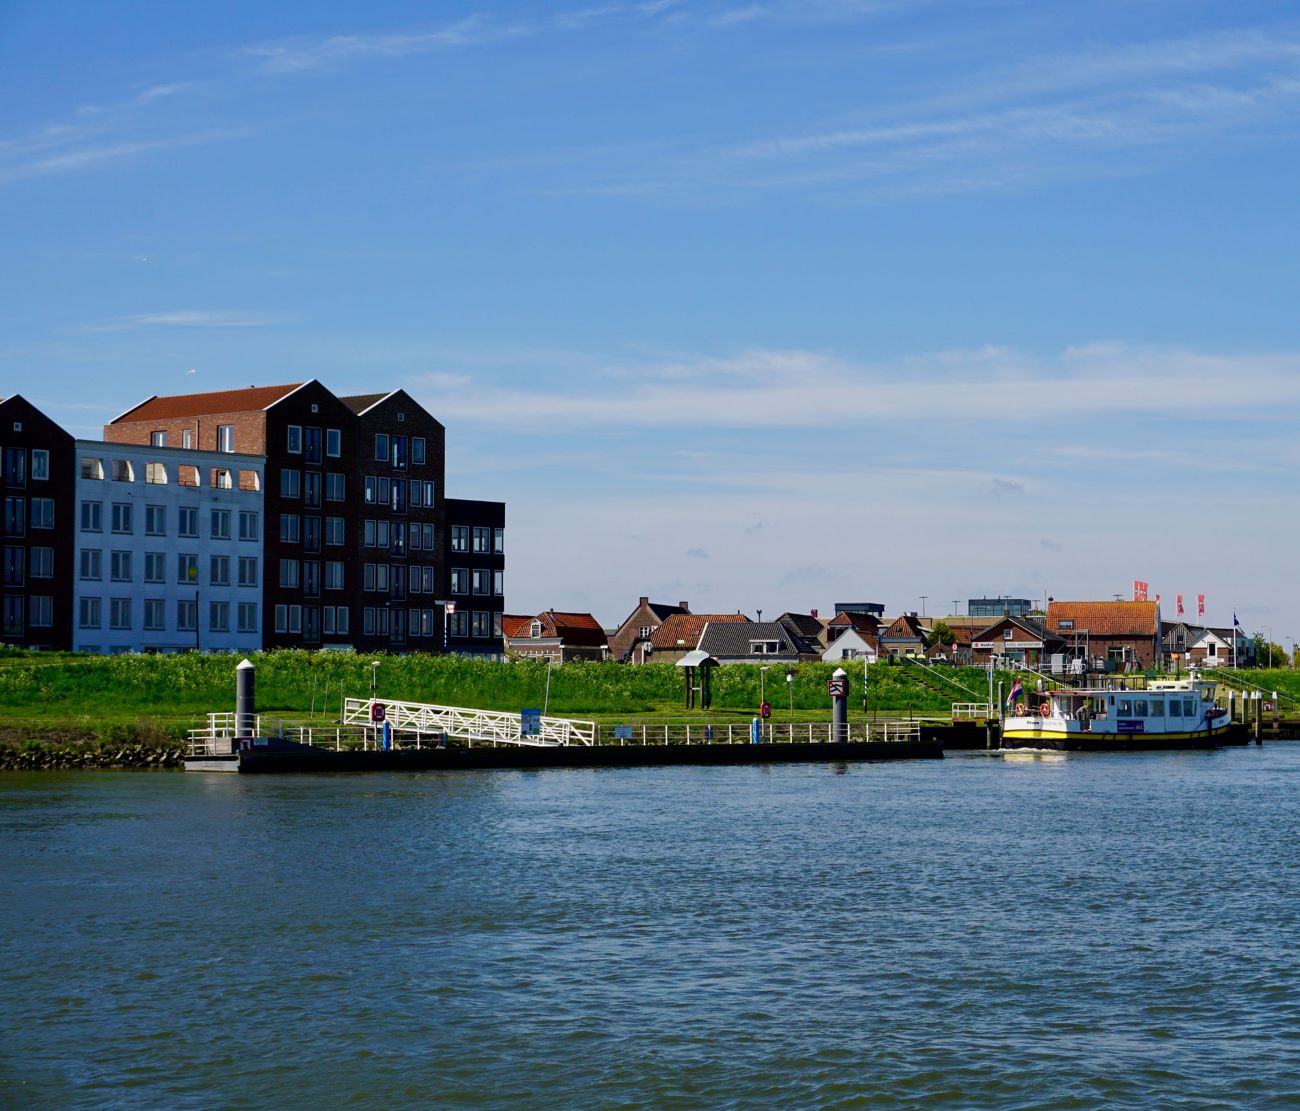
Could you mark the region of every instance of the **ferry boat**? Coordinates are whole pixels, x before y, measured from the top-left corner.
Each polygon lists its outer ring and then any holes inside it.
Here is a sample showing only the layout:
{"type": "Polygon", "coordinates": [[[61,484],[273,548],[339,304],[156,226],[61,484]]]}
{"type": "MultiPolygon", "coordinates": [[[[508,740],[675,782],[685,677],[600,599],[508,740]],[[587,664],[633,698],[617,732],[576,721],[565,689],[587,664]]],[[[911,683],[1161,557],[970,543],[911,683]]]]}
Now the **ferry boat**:
{"type": "Polygon", "coordinates": [[[1063,689],[1039,692],[1029,705],[1020,702],[1002,726],[1002,747],[1087,751],[1184,747],[1211,747],[1225,741],[1233,728],[1227,712],[1213,704],[1215,683],[1194,679],[1155,681],[1142,690],[1114,689],[1063,689]]]}

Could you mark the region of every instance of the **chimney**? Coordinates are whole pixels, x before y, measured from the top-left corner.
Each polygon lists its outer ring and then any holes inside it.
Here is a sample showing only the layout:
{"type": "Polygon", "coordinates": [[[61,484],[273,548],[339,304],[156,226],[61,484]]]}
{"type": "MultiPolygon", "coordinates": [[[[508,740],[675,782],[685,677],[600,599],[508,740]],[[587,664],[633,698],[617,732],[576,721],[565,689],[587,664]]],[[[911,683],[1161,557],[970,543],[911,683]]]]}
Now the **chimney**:
{"type": "Polygon", "coordinates": [[[689,606],[687,600],[682,600],[678,603],[680,609],[684,611],[689,612],[689,606]]]}
{"type": "Polygon", "coordinates": [[[639,599],[639,605],[644,606],[648,605],[649,600],[647,596],[641,596],[639,599]]]}

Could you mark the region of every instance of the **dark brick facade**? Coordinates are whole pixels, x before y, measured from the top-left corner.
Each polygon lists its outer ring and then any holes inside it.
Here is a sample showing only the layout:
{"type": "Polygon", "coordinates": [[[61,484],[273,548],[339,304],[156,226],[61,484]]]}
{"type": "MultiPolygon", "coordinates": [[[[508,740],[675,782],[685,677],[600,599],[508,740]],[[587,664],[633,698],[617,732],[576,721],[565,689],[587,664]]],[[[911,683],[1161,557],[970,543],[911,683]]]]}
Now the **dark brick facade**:
{"type": "Polygon", "coordinates": [[[0,482],[3,486],[3,516],[0,521],[3,543],[3,576],[0,580],[0,643],[69,650],[72,643],[72,598],[75,520],[75,445],[73,437],[17,394],[0,403],[0,482]]]}
{"type": "Polygon", "coordinates": [[[444,559],[447,570],[447,599],[455,605],[455,611],[448,619],[447,649],[453,653],[475,655],[500,655],[502,648],[500,618],[505,609],[504,577],[505,563],[505,504],[500,502],[454,499],[446,499],[447,540],[444,559]]]}

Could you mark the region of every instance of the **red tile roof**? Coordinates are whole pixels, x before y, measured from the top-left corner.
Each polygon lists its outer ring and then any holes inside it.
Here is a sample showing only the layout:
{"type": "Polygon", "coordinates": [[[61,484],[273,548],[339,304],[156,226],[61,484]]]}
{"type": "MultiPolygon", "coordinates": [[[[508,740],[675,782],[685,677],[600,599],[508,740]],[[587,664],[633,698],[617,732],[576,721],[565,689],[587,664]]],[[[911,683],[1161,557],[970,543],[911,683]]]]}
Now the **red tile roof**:
{"type": "Polygon", "coordinates": [[[526,615],[513,615],[503,614],[501,618],[501,627],[503,635],[507,637],[520,637],[528,634],[530,624],[536,618],[526,615]]]}
{"type": "Polygon", "coordinates": [[[1152,601],[1062,602],[1051,601],[1048,606],[1047,625],[1050,630],[1067,636],[1075,632],[1086,631],[1093,636],[1156,636],[1159,627],[1158,604],[1152,601]],[[1061,629],[1061,620],[1072,621],[1072,628],[1061,629]]]}
{"type": "Polygon", "coordinates": [[[673,614],[666,619],[651,636],[651,643],[656,650],[675,650],[681,648],[692,650],[697,646],[701,633],[707,623],[732,623],[745,622],[749,620],[744,614],[673,614]]]}
{"type": "Polygon", "coordinates": [[[256,411],[263,410],[299,388],[303,383],[258,387],[233,390],[150,398],[114,419],[111,424],[196,417],[211,414],[256,411]]]}

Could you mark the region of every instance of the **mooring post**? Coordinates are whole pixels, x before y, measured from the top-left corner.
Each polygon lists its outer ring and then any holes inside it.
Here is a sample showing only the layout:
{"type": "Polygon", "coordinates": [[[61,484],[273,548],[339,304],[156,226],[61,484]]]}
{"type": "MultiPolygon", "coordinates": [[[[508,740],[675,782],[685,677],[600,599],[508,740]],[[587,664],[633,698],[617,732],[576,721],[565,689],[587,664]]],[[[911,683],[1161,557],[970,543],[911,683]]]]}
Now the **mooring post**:
{"type": "Polygon", "coordinates": [[[847,672],[842,668],[837,668],[829,681],[828,687],[832,702],[832,740],[837,743],[847,742],[847,707],[849,684],[847,672]]]}
{"type": "Polygon", "coordinates": [[[236,738],[252,738],[256,732],[255,687],[255,668],[251,661],[245,658],[236,667],[236,697],[235,734],[236,738]]]}

